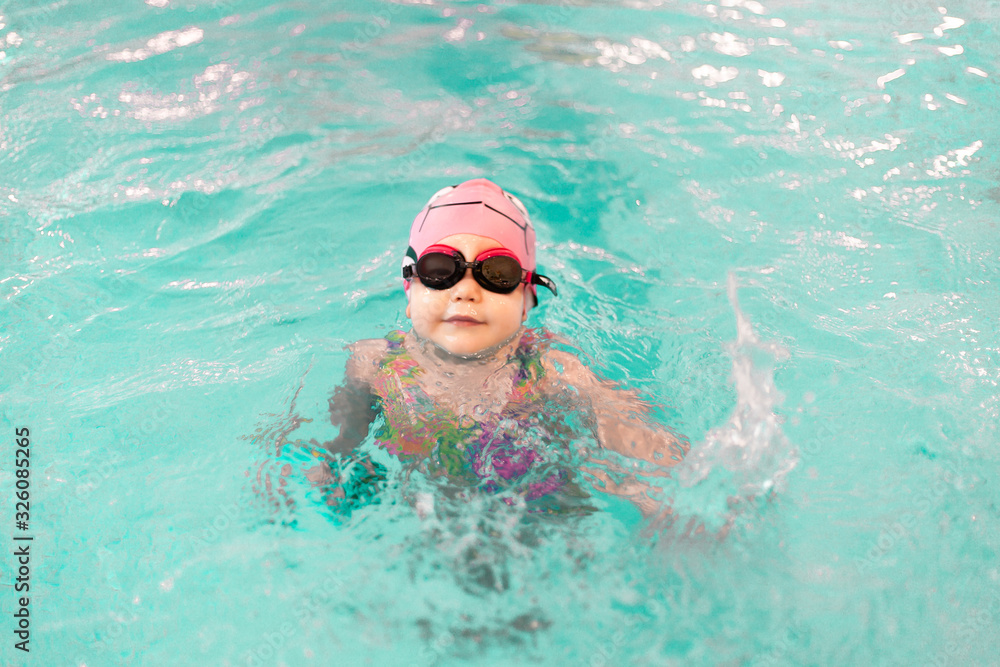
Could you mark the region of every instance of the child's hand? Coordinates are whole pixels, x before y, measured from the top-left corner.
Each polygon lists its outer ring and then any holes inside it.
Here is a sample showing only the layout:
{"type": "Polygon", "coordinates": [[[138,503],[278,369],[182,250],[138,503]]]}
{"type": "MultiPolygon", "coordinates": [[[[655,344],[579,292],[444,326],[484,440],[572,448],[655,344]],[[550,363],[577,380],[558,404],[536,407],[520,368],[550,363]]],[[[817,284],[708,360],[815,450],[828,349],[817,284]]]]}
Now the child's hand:
{"type": "MultiPolygon", "coordinates": [[[[591,465],[581,466],[580,470],[591,477],[590,483],[598,491],[626,498],[635,504],[645,518],[653,518],[661,520],[671,513],[671,508],[663,501],[656,498],[656,490],[648,484],[637,477],[638,469],[628,470],[607,458],[600,458],[588,453],[587,460],[591,465]]],[[[661,468],[651,471],[640,471],[648,476],[667,476],[667,472],[661,468]]]]}

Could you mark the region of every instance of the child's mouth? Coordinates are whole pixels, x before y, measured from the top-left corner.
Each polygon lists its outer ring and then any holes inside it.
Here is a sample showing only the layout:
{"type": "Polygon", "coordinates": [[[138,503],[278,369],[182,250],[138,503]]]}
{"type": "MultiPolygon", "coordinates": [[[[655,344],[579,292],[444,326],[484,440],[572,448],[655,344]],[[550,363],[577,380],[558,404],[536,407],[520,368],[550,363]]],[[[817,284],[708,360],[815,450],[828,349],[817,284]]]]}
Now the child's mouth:
{"type": "Polygon", "coordinates": [[[452,316],[444,321],[448,323],[457,326],[473,326],[482,324],[484,323],[471,317],[461,316],[452,316]]]}

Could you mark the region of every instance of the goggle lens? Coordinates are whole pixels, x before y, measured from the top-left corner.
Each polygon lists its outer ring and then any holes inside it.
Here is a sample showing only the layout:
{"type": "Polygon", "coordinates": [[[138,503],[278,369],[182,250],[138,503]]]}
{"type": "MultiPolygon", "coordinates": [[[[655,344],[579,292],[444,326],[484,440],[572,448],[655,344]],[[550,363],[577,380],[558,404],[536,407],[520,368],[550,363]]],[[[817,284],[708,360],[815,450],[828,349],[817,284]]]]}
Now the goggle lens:
{"type": "Polygon", "coordinates": [[[479,267],[480,274],[486,282],[499,287],[500,293],[508,293],[514,290],[521,281],[522,272],[520,264],[514,258],[503,256],[493,256],[482,261],[479,267]]]}
{"type": "Polygon", "coordinates": [[[438,289],[445,289],[457,283],[460,278],[457,274],[458,266],[454,257],[440,252],[432,252],[424,255],[417,261],[416,272],[422,283],[431,288],[438,289]]]}

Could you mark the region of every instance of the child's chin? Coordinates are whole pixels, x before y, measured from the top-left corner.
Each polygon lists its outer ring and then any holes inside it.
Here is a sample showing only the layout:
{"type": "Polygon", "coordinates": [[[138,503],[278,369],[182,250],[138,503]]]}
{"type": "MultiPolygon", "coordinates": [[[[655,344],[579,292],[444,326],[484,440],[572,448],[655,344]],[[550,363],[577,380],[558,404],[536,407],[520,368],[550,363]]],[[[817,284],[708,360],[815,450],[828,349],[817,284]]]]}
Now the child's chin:
{"type": "Polygon", "coordinates": [[[458,340],[452,339],[440,343],[439,346],[453,355],[465,357],[478,355],[494,345],[489,341],[485,341],[478,337],[474,339],[471,338],[458,340]]]}

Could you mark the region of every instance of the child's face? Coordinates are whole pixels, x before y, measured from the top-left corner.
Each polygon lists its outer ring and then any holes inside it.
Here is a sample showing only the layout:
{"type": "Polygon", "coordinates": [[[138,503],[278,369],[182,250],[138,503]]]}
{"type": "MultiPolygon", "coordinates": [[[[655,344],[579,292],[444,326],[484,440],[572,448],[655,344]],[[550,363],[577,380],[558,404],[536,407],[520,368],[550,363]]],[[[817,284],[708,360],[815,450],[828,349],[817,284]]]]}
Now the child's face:
{"type": "MultiPolygon", "coordinates": [[[[485,289],[473,278],[471,269],[467,269],[464,276],[456,285],[444,290],[433,290],[424,286],[417,277],[413,279],[408,292],[407,316],[412,320],[413,329],[420,337],[428,339],[452,354],[464,356],[475,354],[511,338],[526,318],[525,305],[525,287],[523,283],[511,294],[499,294],[485,289]]],[[[503,246],[492,239],[472,234],[457,234],[441,239],[438,243],[450,246],[461,252],[468,262],[485,251],[503,246]]]]}

